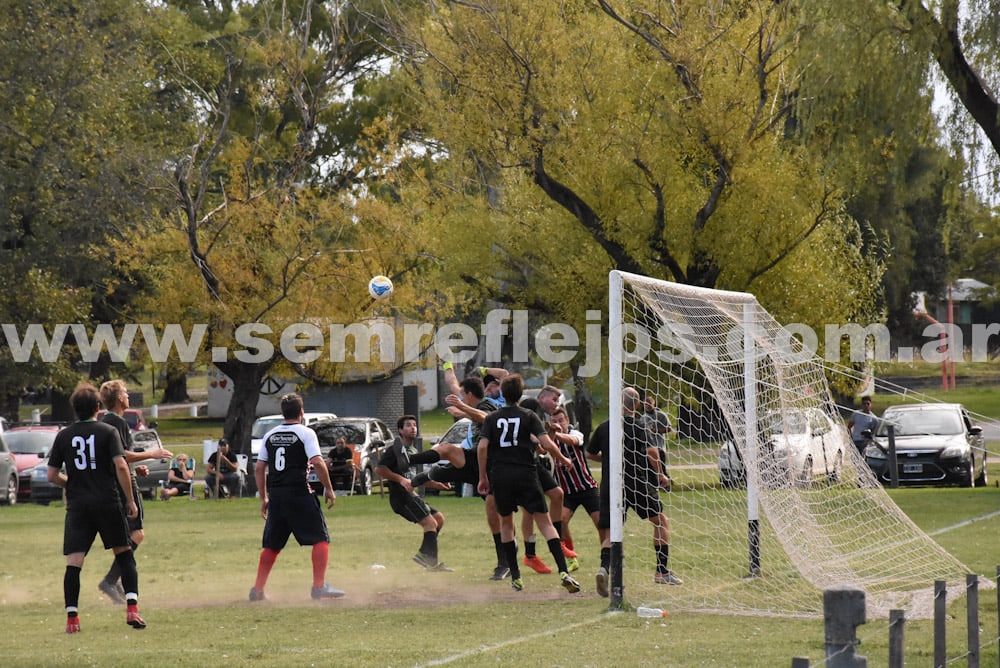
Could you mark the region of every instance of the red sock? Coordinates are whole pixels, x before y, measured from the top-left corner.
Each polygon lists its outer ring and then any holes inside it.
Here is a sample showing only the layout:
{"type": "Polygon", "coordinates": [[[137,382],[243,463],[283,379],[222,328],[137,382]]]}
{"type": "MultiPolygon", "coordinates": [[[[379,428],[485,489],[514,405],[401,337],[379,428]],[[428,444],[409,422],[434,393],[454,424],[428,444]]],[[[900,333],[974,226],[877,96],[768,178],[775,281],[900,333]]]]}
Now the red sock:
{"type": "Polygon", "coordinates": [[[325,582],[325,576],[328,564],[329,546],[329,542],[321,542],[313,545],[312,552],[313,580],[313,587],[319,588],[323,586],[325,582]]]}
{"type": "Polygon", "coordinates": [[[257,575],[254,587],[257,591],[263,591],[267,580],[279,553],[280,552],[269,548],[266,548],[261,551],[258,568],[257,575]]]}
{"type": "Polygon", "coordinates": [[[572,538],[568,539],[563,540],[563,541],[570,550],[575,551],[575,547],[574,546],[572,538]]]}

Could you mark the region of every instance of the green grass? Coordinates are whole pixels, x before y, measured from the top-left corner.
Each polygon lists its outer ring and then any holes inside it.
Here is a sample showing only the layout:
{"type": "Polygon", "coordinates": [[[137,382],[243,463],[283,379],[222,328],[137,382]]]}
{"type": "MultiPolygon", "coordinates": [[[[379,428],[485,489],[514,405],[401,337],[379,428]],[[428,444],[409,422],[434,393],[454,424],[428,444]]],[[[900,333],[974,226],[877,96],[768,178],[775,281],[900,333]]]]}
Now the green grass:
{"type": "MultiPolygon", "coordinates": [[[[823,621],[818,619],[785,619],[673,612],[664,620],[645,621],[630,614],[606,614],[607,603],[592,591],[598,546],[590,531],[577,537],[584,593],[572,597],[561,591],[554,577],[525,573],[526,590],[516,596],[506,584],[485,579],[495,562],[480,500],[446,496],[430,500],[447,518],[441,541],[442,557],[456,572],[426,574],[410,560],[420,542],[419,529],[392,514],[385,497],[343,497],[326,513],[332,536],[328,582],[349,592],[344,600],[319,603],[309,600],[310,551],[292,543],[280,556],[267,587],[270,602],[252,605],[245,599],[255,574],[262,524],[257,500],[146,502],[147,539],[136,555],[140,571],[143,614],[151,626],[140,633],[124,625],[123,611],[100,596],[95,585],[110,563],[110,554],[96,547],[87,559],[82,578],[81,610],[83,634],[65,636],[61,586],[64,563],[60,548],[64,512],[61,505],[0,507],[0,652],[5,666],[72,665],[255,665],[414,666],[438,662],[456,666],[582,665],[587,666],[788,666],[792,657],[805,656],[819,666],[823,657],[823,621]]],[[[1000,488],[973,490],[920,488],[891,491],[892,498],[947,549],[978,573],[993,574],[1000,559],[1000,517],[955,527],[960,522],[987,515],[1000,507],[1000,488]]],[[[913,665],[927,665],[933,652],[931,621],[907,621],[905,653],[913,665]]],[[[863,652],[874,667],[887,663],[886,620],[871,620],[859,629],[863,652]]],[[[948,626],[949,657],[962,655],[966,636],[964,600],[951,602],[948,626]]],[[[996,590],[980,593],[983,642],[988,642],[997,628],[996,590]]],[[[995,641],[984,649],[982,665],[998,665],[995,641]]],[[[703,490],[711,485],[700,478],[682,482],[703,490]]],[[[997,480],[1000,467],[993,466],[990,473],[997,480]]]]}

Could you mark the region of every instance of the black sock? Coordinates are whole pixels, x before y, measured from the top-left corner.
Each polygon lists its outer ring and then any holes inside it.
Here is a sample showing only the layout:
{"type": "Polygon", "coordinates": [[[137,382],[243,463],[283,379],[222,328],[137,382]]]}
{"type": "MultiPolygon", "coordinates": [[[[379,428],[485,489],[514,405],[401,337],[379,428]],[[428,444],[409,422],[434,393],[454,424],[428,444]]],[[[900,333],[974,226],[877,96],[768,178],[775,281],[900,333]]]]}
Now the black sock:
{"type": "Polygon", "coordinates": [[[511,572],[511,579],[514,580],[520,578],[520,572],[517,560],[517,550],[516,541],[503,542],[501,545],[511,572]]]}
{"type": "Polygon", "coordinates": [[[432,464],[440,461],[441,457],[439,453],[432,449],[431,449],[414,454],[409,457],[410,466],[426,464],[432,464]]]}
{"type": "Polygon", "coordinates": [[[415,475],[411,481],[411,486],[415,488],[415,487],[419,487],[427,483],[431,479],[428,472],[424,471],[415,475]]]}
{"type": "MultiPolygon", "coordinates": [[[[120,564],[116,556],[109,570],[103,580],[110,584],[116,584],[122,577],[122,572],[120,564]]],[[[132,546],[131,552],[135,552],[138,548],[130,539],[129,542],[132,546]]],[[[124,589],[124,583],[122,585],[124,589]]]]}
{"type": "Polygon", "coordinates": [[[536,547],[534,538],[534,534],[533,536],[526,537],[524,541],[525,547],[525,558],[531,558],[536,556],[536,547]]]}
{"type": "MultiPolygon", "coordinates": [[[[127,594],[138,594],[138,577],[136,564],[133,550],[128,550],[117,555],[115,559],[120,569],[123,588],[127,594]]],[[[128,604],[135,604],[134,600],[128,600],[128,604]]]]}
{"type": "Polygon", "coordinates": [[[66,607],[78,607],[79,600],[81,567],[67,565],[64,576],[64,601],[66,607]]]}
{"type": "Polygon", "coordinates": [[[557,532],[559,539],[562,540],[563,534],[563,523],[560,519],[560,521],[554,521],[553,524],[557,532]]]}
{"type": "Polygon", "coordinates": [[[557,536],[556,538],[548,539],[547,544],[549,550],[555,560],[557,567],[557,572],[560,573],[567,572],[567,566],[560,539],[557,536]]]}
{"type": "Polygon", "coordinates": [[[500,533],[494,533],[493,537],[497,559],[497,566],[498,568],[506,566],[506,559],[502,545],[500,533]]]}
{"type": "Polygon", "coordinates": [[[663,545],[655,545],[655,548],[657,560],[657,573],[663,574],[668,572],[669,544],[663,545]]]}
{"type": "Polygon", "coordinates": [[[600,562],[601,568],[604,568],[606,570],[610,570],[611,547],[602,547],[600,553],[600,562]]]}
{"type": "Polygon", "coordinates": [[[437,539],[437,531],[425,531],[423,535],[423,541],[420,548],[421,553],[433,559],[436,559],[438,554],[437,539]]]}

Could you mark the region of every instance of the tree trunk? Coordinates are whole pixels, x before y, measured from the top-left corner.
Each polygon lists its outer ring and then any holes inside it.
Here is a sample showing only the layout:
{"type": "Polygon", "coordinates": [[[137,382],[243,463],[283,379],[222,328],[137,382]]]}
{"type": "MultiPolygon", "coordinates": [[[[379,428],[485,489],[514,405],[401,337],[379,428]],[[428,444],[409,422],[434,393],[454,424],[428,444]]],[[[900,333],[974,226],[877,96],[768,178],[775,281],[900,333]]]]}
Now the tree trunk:
{"type": "Polygon", "coordinates": [[[233,393],[224,423],[223,433],[230,443],[231,451],[235,454],[251,454],[250,435],[260,391],[261,384],[272,366],[273,362],[257,363],[247,363],[233,361],[224,363],[217,363],[216,367],[233,381],[233,393]]]}
{"type": "Polygon", "coordinates": [[[574,396],[574,408],[577,420],[577,427],[584,436],[585,443],[589,439],[593,429],[593,399],[585,379],[577,375],[579,364],[573,363],[571,367],[573,373],[574,385],[575,389],[574,396]]]}
{"type": "Polygon", "coordinates": [[[166,385],[164,391],[163,403],[167,404],[174,403],[187,403],[190,399],[187,392],[187,373],[189,370],[189,365],[180,362],[172,361],[167,362],[166,377],[166,385]]]}

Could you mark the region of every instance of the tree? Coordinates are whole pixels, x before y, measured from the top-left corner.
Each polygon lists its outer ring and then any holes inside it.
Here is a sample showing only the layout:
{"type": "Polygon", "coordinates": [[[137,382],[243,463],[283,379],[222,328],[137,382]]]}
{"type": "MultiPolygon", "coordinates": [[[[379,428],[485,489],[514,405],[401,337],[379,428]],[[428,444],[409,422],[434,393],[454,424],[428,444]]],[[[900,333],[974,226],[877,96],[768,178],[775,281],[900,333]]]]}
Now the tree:
{"type": "Polygon", "coordinates": [[[607,269],[617,268],[686,283],[755,292],[783,320],[812,324],[848,321],[872,308],[880,275],[878,262],[861,254],[860,228],[847,214],[839,184],[828,179],[812,151],[785,137],[808,61],[797,51],[798,22],[788,3],[750,2],[715,5],[652,2],[629,6],[611,1],[535,3],[512,0],[482,6],[456,2],[435,4],[434,11],[402,16],[397,31],[402,34],[427,136],[442,144],[457,180],[485,174],[500,197],[492,212],[492,242],[484,252],[505,281],[531,271],[530,287],[523,299],[548,303],[563,322],[582,322],[584,309],[601,306],[607,269]]]}
{"type": "MultiPolygon", "coordinates": [[[[414,278],[434,270],[434,258],[424,253],[422,213],[407,206],[407,181],[398,174],[407,153],[384,110],[381,63],[384,55],[371,35],[371,25],[356,5],[331,4],[309,1],[298,3],[262,2],[231,8],[173,3],[197,38],[181,53],[171,54],[176,67],[166,74],[198,119],[193,145],[174,159],[169,182],[175,206],[131,238],[121,254],[131,271],[141,270],[150,287],[145,301],[149,312],[208,332],[199,352],[233,381],[234,392],[223,430],[239,452],[249,452],[249,434],[262,382],[269,374],[298,375],[331,383],[345,367],[327,361],[325,344],[310,337],[331,323],[355,323],[374,314],[366,286],[369,277],[382,272],[399,281],[391,305],[375,314],[401,316],[419,307],[427,312],[448,306],[448,298],[427,304],[414,278]]],[[[403,363],[394,358],[392,371],[403,363]]]]}
{"type": "MultiPolygon", "coordinates": [[[[57,323],[120,322],[131,295],[130,277],[118,273],[97,250],[156,208],[157,196],[146,188],[163,147],[169,145],[172,116],[168,98],[158,89],[148,47],[156,41],[143,3],[103,0],[99,2],[58,1],[42,3],[9,3],[0,21],[0,160],[3,166],[0,187],[0,312],[3,322],[23,328],[31,324],[43,326],[50,337],[57,323]]],[[[17,398],[26,386],[70,389],[82,373],[103,374],[107,366],[83,365],[69,338],[60,355],[52,362],[41,360],[36,352],[27,363],[13,360],[12,350],[19,342],[5,338],[0,353],[0,393],[7,416],[17,418],[17,398]]]]}

